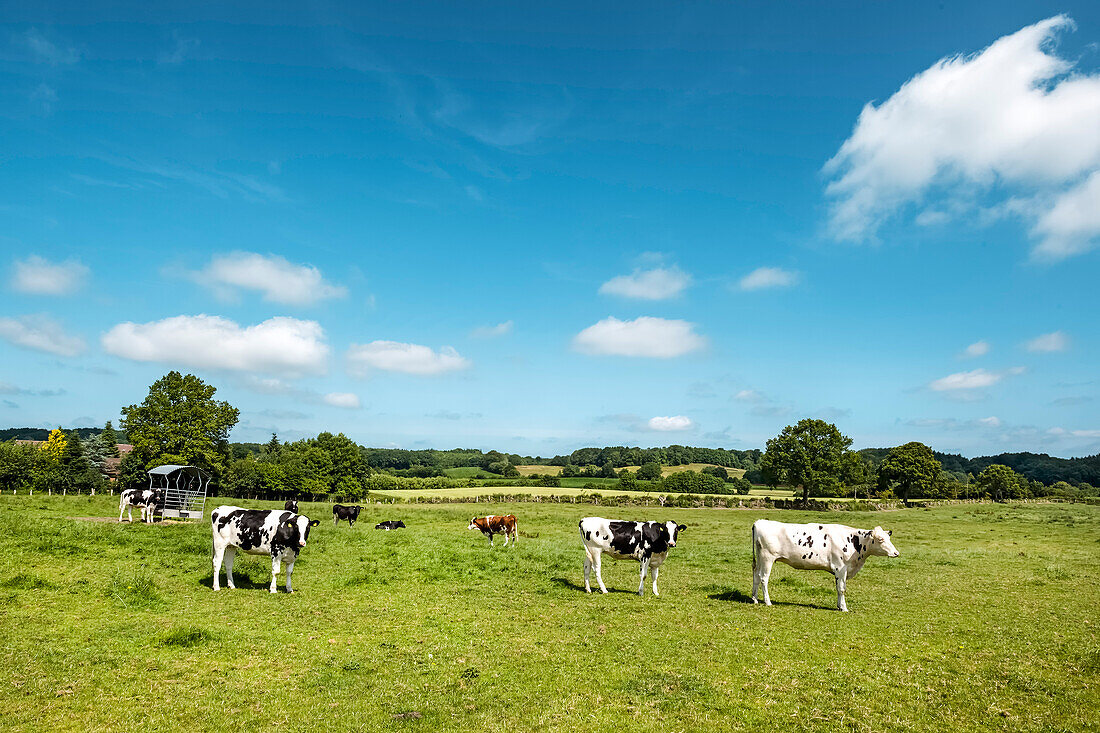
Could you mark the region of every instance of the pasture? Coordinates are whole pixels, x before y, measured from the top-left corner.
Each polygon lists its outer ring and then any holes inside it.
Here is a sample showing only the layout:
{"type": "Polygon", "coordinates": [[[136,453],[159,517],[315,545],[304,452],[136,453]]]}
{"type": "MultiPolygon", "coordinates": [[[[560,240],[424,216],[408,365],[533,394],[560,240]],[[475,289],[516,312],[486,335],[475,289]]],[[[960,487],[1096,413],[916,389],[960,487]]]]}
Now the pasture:
{"type": "Polygon", "coordinates": [[[294,570],[295,594],[268,595],[269,560],[241,555],[236,565],[237,591],[211,592],[209,524],[122,525],[77,517],[117,517],[117,498],[2,496],[0,500],[0,613],[0,729],[17,731],[230,730],[515,730],[757,731],[1100,730],[1100,534],[1100,507],[1077,505],[973,505],[878,513],[763,512],[707,509],[614,509],[564,504],[366,505],[356,527],[333,528],[329,504],[302,504],[302,512],[320,521],[294,570]],[[872,558],[848,587],[849,615],[836,612],[832,576],[776,566],[770,586],[775,607],[751,606],[749,526],[756,517],[890,527],[901,558],[872,558]],[[689,525],[661,571],[661,597],[636,597],[638,563],[604,561],[608,595],[584,595],[578,518],[603,511],[609,516],[674,520],[689,525]],[[472,514],[517,514],[520,534],[518,547],[489,549],[480,533],[464,529],[472,514]],[[376,532],[374,522],[403,518],[408,530],[376,532]]]}

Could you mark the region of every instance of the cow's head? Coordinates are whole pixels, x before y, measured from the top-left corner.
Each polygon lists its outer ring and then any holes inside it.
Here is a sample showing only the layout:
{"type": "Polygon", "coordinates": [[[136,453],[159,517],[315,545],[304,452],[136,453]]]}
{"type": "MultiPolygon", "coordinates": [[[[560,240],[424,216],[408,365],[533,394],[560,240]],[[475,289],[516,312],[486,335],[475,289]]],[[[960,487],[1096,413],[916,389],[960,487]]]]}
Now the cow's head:
{"type": "Polygon", "coordinates": [[[319,524],[319,520],[311,520],[303,515],[292,515],[282,521],[277,537],[283,540],[292,547],[302,548],[306,546],[310,530],[319,524]]]}
{"type": "Polygon", "coordinates": [[[871,531],[871,554],[883,555],[889,557],[897,557],[901,554],[893,545],[891,541],[891,532],[886,531],[877,526],[871,531]]]}
{"type": "Polygon", "coordinates": [[[668,534],[668,545],[670,548],[676,546],[678,533],[686,529],[686,525],[679,525],[675,522],[669,521],[665,523],[665,528],[668,534]]]}
{"type": "Polygon", "coordinates": [[[468,530],[472,530],[479,529],[477,525],[477,517],[472,517],[469,524],[467,528],[468,530]]]}

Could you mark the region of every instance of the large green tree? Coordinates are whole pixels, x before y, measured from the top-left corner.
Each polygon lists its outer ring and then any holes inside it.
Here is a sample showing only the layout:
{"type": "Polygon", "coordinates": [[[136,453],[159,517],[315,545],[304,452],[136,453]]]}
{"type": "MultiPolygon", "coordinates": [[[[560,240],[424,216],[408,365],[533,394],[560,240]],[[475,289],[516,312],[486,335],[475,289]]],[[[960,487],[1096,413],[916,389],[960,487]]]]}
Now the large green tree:
{"type": "Polygon", "coordinates": [[[143,403],[122,408],[123,421],[121,425],[134,447],[134,451],[145,467],[179,461],[198,466],[218,477],[223,475],[230,453],[228,434],[238,420],[239,411],[228,403],[213,399],[217,389],[192,374],[185,375],[172,371],[154,383],[143,403]]]}
{"type": "Polygon", "coordinates": [[[880,490],[896,486],[906,506],[909,506],[909,499],[912,494],[927,495],[941,470],[941,465],[930,448],[921,442],[913,441],[892,449],[879,466],[879,477],[878,481],[880,490]]]}
{"type": "Polygon", "coordinates": [[[781,484],[802,488],[804,504],[810,494],[819,495],[837,485],[844,468],[844,455],[852,443],[851,439],[843,435],[836,426],[823,420],[806,418],[794,425],[785,427],[779,435],[767,441],[766,451],[759,464],[765,481],[771,487],[781,484]]]}
{"type": "Polygon", "coordinates": [[[1020,498],[1025,494],[1021,486],[1022,476],[1009,467],[1001,464],[992,464],[982,471],[977,478],[978,486],[984,491],[988,492],[995,501],[1002,502],[1010,498],[1020,498]]]}

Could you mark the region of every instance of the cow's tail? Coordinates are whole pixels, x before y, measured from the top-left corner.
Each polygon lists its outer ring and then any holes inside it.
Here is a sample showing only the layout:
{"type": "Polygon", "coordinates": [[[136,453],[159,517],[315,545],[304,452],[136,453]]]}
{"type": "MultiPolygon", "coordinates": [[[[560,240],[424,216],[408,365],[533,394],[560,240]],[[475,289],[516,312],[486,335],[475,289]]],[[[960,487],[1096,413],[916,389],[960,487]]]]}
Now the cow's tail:
{"type": "Polygon", "coordinates": [[[756,524],[755,521],[751,528],[752,560],[752,567],[754,574],[757,567],[757,531],[756,524]]]}

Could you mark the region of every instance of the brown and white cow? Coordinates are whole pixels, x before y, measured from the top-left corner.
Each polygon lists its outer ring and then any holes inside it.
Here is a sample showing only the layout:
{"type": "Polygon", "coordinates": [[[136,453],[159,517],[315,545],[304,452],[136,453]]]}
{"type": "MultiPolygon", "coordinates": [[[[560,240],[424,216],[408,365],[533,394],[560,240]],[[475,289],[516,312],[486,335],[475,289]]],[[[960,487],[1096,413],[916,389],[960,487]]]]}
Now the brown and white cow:
{"type": "Polygon", "coordinates": [[[469,530],[479,529],[490,541],[490,546],[494,546],[493,539],[494,534],[503,534],[505,539],[504,547],[508,546],[510,536],[513,546],[516,542],[517,532],[517,521],[515,515],[489,515],[484,517],[473,517],[468,527],[469,530]]]}

